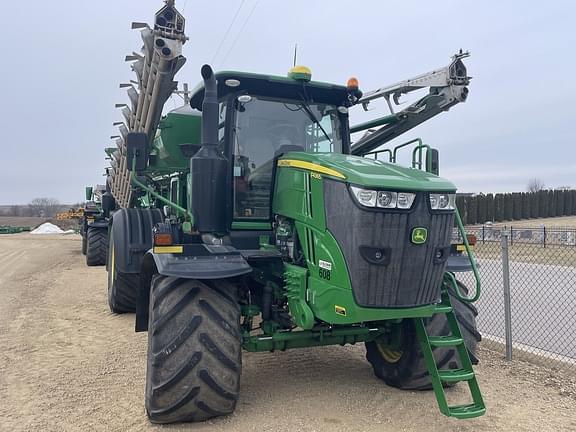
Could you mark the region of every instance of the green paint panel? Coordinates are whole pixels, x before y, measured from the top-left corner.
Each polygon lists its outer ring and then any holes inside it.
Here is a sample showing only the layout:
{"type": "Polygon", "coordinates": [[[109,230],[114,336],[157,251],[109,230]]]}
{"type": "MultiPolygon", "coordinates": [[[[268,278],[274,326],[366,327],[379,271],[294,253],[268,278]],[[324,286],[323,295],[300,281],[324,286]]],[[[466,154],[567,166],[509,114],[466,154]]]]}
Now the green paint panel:
{"type": "Polygon", "coordinates": [[[312,310],[317,317],[323,321],[333,324],[341,325],[368,322],[374,322],[395,319],[421,317],[430,317],[434,314],[435,306],[429,305],[412,308],[384,309],[380,308],[367,308],[358,306],[355,301],[351,289],[337,286],[313,277],[309,278],[309,303],[312,310]],[[345,310],[345,316],[339,311],[345,310]]]}
{"type": "MultiPolygon", "coordinates": [[[[285,154],[281,159],[305,161],[319,165],[323,167],[335,170],[345,176],[343,181],[362,186],[395,190],[422,191],[455,192],[457,187],[449,181],[442,178],[418,169],[408,168],[385,162],[361,157],[348,155],[328,153],[310,153],[299,152],[285,154]]],[[[280,167],[279,171],[296,168],[286,167],[280,167]]]]}
{"type": "MultiPolygon", "coordinates": [[[[312,175],[310,171],[291,167],[280,167],[277,171],[275,198],[273,206],[274,212],[293,219],[300,243],[305,256],[309,272],[307,301],[316,318],[328,323],[342,325],[402,318],[429,317],[434,313],[434,305],[429,305],[415,308],[393,309],[364,308],[357,305],[354,299],[347,266],[339,245],[330,232],[326,229],[322,175],[312,175]]],[[[308,162],[319,164],[325,155],[306,157],[308,162]]],[[[293,153],[284,157],[287,159],[300,157],[303,153],[293,153]]],[[[349,165],[343,172],[350,173],[351,169],[349,165]]],[[[322,165],[337,169],[335,165],[322,165]]],[[[448,181],[441,188],[447,188],[448,181]]],[[[345,162],[337,166],[341,169],[345,162]]]]}
{"type": "Polygon", "coordinates": [[[310,329],[314,326],[315,320],[314,314],[306,302],[307,277],[308,271],[304,268],[288,264],[284,264],[285,271],[284,276],[286,287],[286,296],[288,300],[289,309],[296,325],[303,329],[310,329]]]}
{"type": "Polygon", "coordinates": [[[183,155],[179,145],[182,143],[199,145],[201,141],[201,113],[193,111],[187,107],[182,107],[167,114],[161,121],[159,126],[159,130],[152,144],[152,157],[150,166],[148,170],[155,173],[162,172],[186,171],[189,170],[190,158],[183,155]]]}

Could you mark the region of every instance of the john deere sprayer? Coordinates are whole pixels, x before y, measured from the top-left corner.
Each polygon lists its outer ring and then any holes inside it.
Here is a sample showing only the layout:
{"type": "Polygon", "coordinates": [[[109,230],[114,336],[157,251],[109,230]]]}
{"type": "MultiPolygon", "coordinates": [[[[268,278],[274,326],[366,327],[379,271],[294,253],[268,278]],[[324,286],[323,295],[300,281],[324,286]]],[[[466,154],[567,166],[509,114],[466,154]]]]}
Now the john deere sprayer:
{"type": "Polygon", "coordinates": [[[104,211],[111,211],[110,241],[107,264],[109,305],[113,312],[136,312],[136,331],[149,331],[145,405],[152,423],[199,421],[233,412],[239,396],[242,351],[278,351],[308,347],[362,343],[377,378],[400,389],[434,389],[441,413],[460,419],[483,415],[485,408],[472,366],[479,336],[475,324],[476,309],[470,303],[479,297],[479,284],[470,292],[455,279],[457,270],[477,271],[455,205],[456,185],[438,176],[438,151],[418,140],[391,147],[386,143],[467,98],[469,80],[460,51],[446,67],[364,94],[355,78],[342,85],[313,81],[307,67],[294,67],[285,77],[234,71],[214,72],[208,64],[201,68],[202,83],[185,95],[186,105],[162,115],[163,104],[178,89],[174,77],[184,63],[185,21],[171,0],[155,15],[154,24],[133,23],[142,32],[143,52],[127,56],[136,75],[135,85],[128,84],[129,105],[120,105],[125,119],[114,149],[107,149],[111,162],[107,187],[102,203],[104,211]],[[349,124],[349,110],[365,107],[380,97],[388,103],[391,113],[354,127],[349,124]],[[470,399],[449,406],[443,389],[462,380],[470,387],[470,399]],[[467,253],[453,257],[451,250],[453,226],[460,228],[467,253]],[[428,94],[403,109],[395,111],[401,96],[422,88],[428,94]],[[401,152],[411,157],[411,167],[397,165],[401,152]]]}

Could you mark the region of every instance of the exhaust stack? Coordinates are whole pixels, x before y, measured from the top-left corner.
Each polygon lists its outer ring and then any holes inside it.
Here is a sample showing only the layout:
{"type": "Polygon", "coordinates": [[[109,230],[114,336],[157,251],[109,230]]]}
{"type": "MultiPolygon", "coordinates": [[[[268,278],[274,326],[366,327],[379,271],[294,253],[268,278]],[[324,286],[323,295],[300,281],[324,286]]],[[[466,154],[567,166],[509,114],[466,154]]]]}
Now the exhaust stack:
{"type": "Polygon", "coordinates": [[[227,161],[218,148],[218,130],[219,122],[217,84],[212,68],[208,65],[204,65],[201,70],[205,89],[202,111],[202,147],[191,159],[192,187],[191,209],[194,216],[194,224],[197,231],[201,233],[211,233],[224,235],[228,232],[226,207],[227,191],[226,185],[227,179],[227,161]]]}

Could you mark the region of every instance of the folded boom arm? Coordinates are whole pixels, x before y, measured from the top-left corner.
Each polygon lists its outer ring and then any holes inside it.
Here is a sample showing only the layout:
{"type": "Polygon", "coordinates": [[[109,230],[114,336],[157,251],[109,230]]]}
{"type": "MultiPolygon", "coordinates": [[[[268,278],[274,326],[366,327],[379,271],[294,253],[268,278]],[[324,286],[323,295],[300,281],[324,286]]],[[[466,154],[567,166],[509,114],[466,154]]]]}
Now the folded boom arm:
{"type": "Polygon", "coordinates": [[[469,52],[461,52],[453,56],[451,63],[447,66],[386,87],[380,88],[366,93],[357,101],[366,111],[370,102],[379,98],[384,98],[390,110],[390,115],[351,127],[351,133],[369,130],[364,136],[352,145],[352,155],[363,155],[374,150],[409,130],[457,104],[466,100],[468,93],[468,85],[471,78],[467,75],[467,71],[462,59],[469,56],[469,52]],[[400,105],[399,99],[402,95],[428,87],[430,92],[425,96],[402,110],[395,112],[394,105],[400,105]],[[374,130],[375,126],[380,128],[374,130]]]}

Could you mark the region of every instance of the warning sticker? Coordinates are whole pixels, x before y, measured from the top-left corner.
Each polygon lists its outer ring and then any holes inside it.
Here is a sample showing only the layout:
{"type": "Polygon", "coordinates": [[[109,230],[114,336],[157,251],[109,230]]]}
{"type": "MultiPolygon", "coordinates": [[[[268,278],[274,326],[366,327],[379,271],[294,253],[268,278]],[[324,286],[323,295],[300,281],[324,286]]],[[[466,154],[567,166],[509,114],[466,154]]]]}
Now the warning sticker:
{"type": "Polygon", "coordinates": [[[343,307],[336,305],[335,306],[335,313],[339,315],[346,316],[346,309],[343,307]]]}
{"type": "Polygon", "coordinates": [[[332,263],[326,261],[320,260],[319,261],[319,267],[328,270],[332,270],[332,263]]]}

